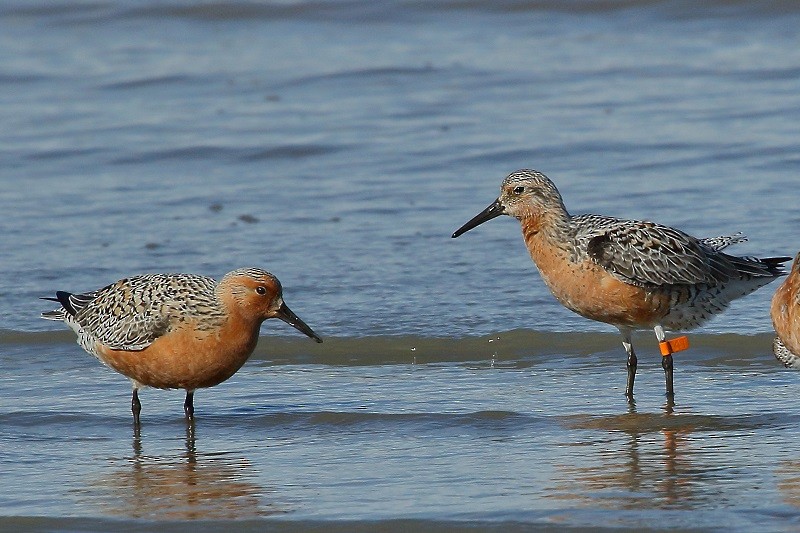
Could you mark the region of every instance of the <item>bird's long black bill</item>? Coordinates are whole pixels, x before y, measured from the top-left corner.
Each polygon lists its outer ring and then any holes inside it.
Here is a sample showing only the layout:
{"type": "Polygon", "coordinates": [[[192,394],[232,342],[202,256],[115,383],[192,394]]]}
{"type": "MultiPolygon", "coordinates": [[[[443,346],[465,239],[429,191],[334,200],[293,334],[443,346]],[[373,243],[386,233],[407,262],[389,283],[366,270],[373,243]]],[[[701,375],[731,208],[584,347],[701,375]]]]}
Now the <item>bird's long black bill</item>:
{"type": "Polygon", "coordinates": [[[284,303],[282,303],[281,307],[280,307],[276,316],[280,319],[313,339],[318,343],[322,343],[322,339],[284,303]]]}
{"type": "Polygon", "coordinates": [[[452,238],[456,238],[481,224],[499,216],[505,213],[505,209],[498,199],[481,212],[466,223],[452,234],[452,238]]]}

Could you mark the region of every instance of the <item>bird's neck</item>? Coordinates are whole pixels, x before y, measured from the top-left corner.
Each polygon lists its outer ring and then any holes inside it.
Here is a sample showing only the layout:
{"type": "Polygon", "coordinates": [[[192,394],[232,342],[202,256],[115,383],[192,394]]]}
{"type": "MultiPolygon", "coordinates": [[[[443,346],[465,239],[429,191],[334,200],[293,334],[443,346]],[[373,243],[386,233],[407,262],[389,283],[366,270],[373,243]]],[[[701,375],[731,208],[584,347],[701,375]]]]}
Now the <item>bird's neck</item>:
{"type": "Polygon", "coordinates": [[[520,218],[523,237],[530,250],[543,246],[568,249],[568,245],[574,238],[575,230],[570,221],[570,214],[562,207],[561,209],[543,210],[528,214],[520,218]]]}

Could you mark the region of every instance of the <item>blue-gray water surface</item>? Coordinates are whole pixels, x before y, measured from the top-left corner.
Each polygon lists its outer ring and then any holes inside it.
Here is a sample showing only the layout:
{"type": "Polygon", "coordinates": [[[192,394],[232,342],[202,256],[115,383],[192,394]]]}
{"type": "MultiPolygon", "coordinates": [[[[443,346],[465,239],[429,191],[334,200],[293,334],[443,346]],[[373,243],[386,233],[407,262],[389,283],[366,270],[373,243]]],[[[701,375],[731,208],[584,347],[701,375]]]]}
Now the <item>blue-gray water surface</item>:
{"type": "Polygon", "coordinates": [[[634,337],[640,356],[636,405],[624,402],[624,354],[615,328],[576,316],[554,301],[529,259],[516,222],[504,216],[453,241],[450,233],[496,198],[502,177],[518,168],[539,168],[557,183],[569,210],[660,221],[703,238],[742,231],[751,240],[731,250],[742,255],[794,255],[800,248],[798,125],[800,121],[800,7],[788,1],[450,1],[110,2],[9,0],[0,11],[0,530],[230,530],[421,531],[549,529],[792,531],[800,527],[800,462],[794,453],[800,434],[800,377],[772,359],[769,305],[775,283],[738,302],[690,337],[692,348],[676,356],[676,404],[667,404],[658,352],[651,331],[634,337]],[[326,340],[318,346],[280,321],[267,321],[255,355],[231,380],[196,395],[197,423],[186,427],[180,391],[145,390],[141,433],[131,427],[129,382],[80,350],[66,326],[38,319],[54,290],[87,291],[139,272],[193,272],[217,277],[240,266],[264,267],[280,277],[288,305],[326,340]]]}

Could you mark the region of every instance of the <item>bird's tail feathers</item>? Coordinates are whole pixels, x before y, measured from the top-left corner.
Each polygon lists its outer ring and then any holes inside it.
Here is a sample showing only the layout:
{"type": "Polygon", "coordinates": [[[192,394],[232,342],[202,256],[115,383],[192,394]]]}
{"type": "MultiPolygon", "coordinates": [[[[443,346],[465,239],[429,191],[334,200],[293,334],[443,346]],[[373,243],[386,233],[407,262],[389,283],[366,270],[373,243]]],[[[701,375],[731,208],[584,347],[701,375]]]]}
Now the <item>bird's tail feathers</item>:
{"type": "Polygon", "coordinates": [[[792,259],[789,257],[778,257],[760,258],[749,256],[744,256],[740,257],[734,256],[728,256],[727,258],[735,267],[738,272],[749,277],[763,277],[774,278],[787,274],[783,264],[792,259]]]}

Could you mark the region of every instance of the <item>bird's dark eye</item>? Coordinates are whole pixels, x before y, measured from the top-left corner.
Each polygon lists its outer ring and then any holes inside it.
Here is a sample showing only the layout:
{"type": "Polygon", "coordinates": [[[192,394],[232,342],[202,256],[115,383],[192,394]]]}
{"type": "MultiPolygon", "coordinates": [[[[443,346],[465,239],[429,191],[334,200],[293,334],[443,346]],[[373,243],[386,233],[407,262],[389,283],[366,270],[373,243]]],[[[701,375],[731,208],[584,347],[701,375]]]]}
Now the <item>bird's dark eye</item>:
{"type": "Polygon", "coordinates": [[[262,286],[258,286],[256,289],[256,292],[261,295],[265,295],[267,292],[266,288],[262,286]]]}
{"type": "Polygon", "coordinates": [[[518,195],[523,193],[525,189],[524,188],[523,186],[518,186],[513,189],[513,193],[518,195]]]}

